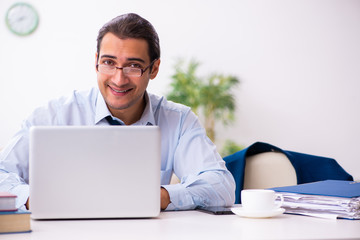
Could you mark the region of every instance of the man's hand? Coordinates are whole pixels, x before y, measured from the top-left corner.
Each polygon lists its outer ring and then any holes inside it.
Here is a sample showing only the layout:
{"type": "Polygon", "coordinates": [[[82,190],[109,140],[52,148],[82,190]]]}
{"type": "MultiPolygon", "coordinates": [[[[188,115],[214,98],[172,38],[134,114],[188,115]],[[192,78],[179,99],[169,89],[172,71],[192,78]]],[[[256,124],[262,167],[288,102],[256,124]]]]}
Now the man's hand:
{"type": "Polygon", "coordinates": [[[28,197],[26,204],[25,205],[27,210],[29,210],[29,199],[28,197]]]}
{"type": "Polygon", "coordinates": [[[161,210],[162,210],[166,209],[169,204],[171,201],[170,202],[170,197],[168,191],[164,188],[161,187],[161,210]]]}

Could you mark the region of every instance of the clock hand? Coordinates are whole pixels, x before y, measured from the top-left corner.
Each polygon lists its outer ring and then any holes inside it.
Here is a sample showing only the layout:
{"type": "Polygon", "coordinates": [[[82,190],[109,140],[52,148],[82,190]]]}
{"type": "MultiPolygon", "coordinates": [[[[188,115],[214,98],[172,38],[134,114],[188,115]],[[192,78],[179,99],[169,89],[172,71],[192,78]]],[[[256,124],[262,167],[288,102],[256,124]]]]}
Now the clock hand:
{"type": "Polygon", "coordinates": [[[19,18],[15,21],[19,22],[24,20],[26,18],[23,16],[19,18]]]}

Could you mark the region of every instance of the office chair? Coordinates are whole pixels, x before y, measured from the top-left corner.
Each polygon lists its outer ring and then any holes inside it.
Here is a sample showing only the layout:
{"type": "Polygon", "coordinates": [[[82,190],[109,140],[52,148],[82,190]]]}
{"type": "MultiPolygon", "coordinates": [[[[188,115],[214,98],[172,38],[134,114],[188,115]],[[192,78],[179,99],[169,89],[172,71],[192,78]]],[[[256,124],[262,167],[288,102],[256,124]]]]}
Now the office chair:
{"type": "Polygon", "coordinates": [[[170,181],[170,184],[175,184],[180,183],[180,179],[174,174],[173,173],[170,181]]]}
{"type": "Polygon", "coordinates": [[[244,149],[224,158],[226,166],[233,176],[236,184],[235,196],[236,198],[235,203],[241,203],[241,191],[245,188],[261,188],[278,187],[286,185],[293,185],[325,180],[344,180],[353,181],[353,177],[349,174],[339,165],[335,159],[296,152],[284,150],[270,144],[261,142],[257,142],[244,149]],[[295,170],[296,181],[294,181],[294,172],[295,170]],[[271,153],[271,155],[266,153],[271,153]]]}
{"type": "Polygon", "coordinates": [[[296,185],[297,183],[296,173],[294,168],[289,160],[284,153],[277,152],[265,152],[246,157],[245,171],[244,176],[244,189],[264,189],[268,188],[285,186],[296,185]]]}

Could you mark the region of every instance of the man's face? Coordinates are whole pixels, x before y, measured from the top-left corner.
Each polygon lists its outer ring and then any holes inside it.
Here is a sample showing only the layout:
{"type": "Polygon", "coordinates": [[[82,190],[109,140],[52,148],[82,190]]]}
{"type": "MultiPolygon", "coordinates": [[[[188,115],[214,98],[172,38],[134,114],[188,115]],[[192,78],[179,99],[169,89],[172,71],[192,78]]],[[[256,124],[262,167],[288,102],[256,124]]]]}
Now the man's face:
{"type": "MultiPolygon", "coordinates": [[[[97,72],[97,78],[100,91],[110,111],[114,116],[127,119],[132,118],[140,118],[144,108],[144,94],[150,79],[155,78],[159,68],[160,60],[157,60],[153,65],[152,69],[148,68],[141,77],[128,76],[124,75],[123,70],[116,70],[115,75],[110,75],[97,72]]],[[[98,57],[96,53],[95,59],[99,58],[97,64],[113,65],[119,67],[138,67],[143,69],[151,63],[148,53],[148,45],[146,41],[142,39],[135,39],[131,38],[125,39],[121,39],[111,33],[106,33],[102,40],[98,57]]]]}

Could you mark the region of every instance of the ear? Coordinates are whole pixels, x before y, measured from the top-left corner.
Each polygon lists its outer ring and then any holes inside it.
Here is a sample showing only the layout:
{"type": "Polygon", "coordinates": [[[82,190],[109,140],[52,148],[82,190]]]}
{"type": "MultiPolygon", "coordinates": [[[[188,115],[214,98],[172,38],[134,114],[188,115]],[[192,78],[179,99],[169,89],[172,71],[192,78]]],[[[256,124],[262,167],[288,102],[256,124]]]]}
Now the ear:
{"type": "Polygon", "coordinates": [[[98,56],[98,53],[96,51],[95,56],[95,69],[97,73],[96,67],[98,59],[97,60],[98,56]]]}
{"type": "Polygon", "coordinates": [[[159,71],[160,61],[161,63],[160,59],[159,59],[155,61],[151,69],[152,70],[150,74],[150,79],[154,79],[157,75],[159,71]]]}

